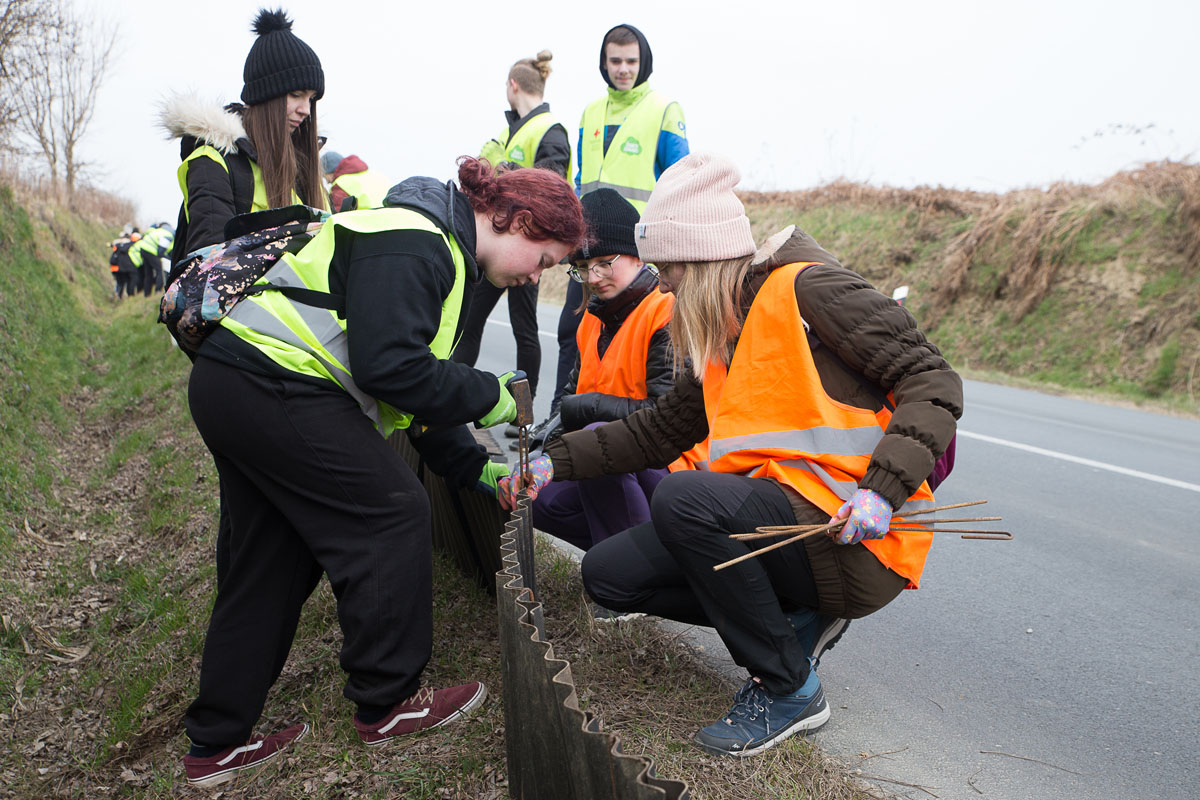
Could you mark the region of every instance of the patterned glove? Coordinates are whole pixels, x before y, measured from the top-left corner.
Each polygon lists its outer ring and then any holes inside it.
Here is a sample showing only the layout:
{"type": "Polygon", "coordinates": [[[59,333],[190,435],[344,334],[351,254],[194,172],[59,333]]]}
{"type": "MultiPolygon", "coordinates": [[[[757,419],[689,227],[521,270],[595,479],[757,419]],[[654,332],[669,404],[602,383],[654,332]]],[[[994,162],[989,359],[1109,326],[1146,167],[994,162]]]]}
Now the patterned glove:
{"type": "Polygon", "coordinates": [[[507,510],[515,508],[518,494],[522,488],[526,488],[530,500],[535,499],[540,490],[553,480],[553,467],[550,457],[544,455],[530,462],[529,467],[529,483],[523,487],[517,475],[509,475],[500,479],[497,488],[497,494],[501,507],[507,510]]]}
{"type": "Polygon", "coordinates": [[[856,544],[864,539],[883,539],[891,525],[892,507],[882,496],[872,490],[859,488],[850,500],[841,507],[831,520],[846,519],[846,523],[840,530],[834,529],[829,534],[838,545],[856,544]]]}
{"type": "Polygon", "coordinates": [[[498,482],[510,474],[510,469],[506,464],[489,461],[484,465],[482,472],[477,480],[476,490],[497,497],[498,482]]]}
{"type": "MultiPolygon", "coordinates": [[[[517,372],[509,371],[498,377],[499,389],[499,398],[495,406],[482,418],[474,423],[476,428],[487,428],[500,424],[515,421],[517,412],[516,403],[506,385],[518,376],[517,372]]],[[[523,371],[519,376],[524,377],[523,371]]]]}

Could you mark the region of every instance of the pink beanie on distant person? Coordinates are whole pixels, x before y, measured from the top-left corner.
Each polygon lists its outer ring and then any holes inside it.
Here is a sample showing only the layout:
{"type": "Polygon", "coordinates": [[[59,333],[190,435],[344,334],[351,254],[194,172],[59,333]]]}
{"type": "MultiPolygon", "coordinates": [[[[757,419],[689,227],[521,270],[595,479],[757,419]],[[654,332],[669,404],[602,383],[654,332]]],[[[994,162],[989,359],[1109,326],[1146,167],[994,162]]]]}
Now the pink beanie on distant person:
{"type": "Polygon", "coordinates": [[[730,160],[712,153],[693,153],[680,160],[662,173],[635,229],[638,254],[642,261],[650,263],[717,261],[753,255],[756,248],[749,221],[742,204],[733,191],[740,179],[740,172],[730,160]]]}

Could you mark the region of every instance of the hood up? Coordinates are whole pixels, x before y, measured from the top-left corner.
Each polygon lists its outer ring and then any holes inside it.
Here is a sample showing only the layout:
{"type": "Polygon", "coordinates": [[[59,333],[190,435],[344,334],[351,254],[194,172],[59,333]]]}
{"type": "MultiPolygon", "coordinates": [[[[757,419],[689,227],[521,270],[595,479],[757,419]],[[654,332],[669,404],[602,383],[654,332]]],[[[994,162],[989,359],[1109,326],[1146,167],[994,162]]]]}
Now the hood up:
{"type": "Polygon", "coordinates": [[[607,70],[604,40],[616,27],[624,27],[630,30],[636,37],[639,47],[639,72],[634,84],[634,88],[646,82],[652,73],[653,63],[652,51],[644,35],[632,25],[622,24],[611,29],[603,36],[599,60],[599,66],[600,72],[607,85],[614,90],[617,90],[610,78],[607,70]]]}

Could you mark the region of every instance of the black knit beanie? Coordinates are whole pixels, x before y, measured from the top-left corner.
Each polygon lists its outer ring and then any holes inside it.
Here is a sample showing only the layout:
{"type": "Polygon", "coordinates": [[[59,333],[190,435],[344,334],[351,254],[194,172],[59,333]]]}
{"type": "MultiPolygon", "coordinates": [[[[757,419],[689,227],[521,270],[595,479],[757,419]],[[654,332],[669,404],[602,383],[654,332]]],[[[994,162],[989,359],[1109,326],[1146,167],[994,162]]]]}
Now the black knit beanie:
{"type": "Polygon", "coordinates": [[[599,256],[623,254],[639,257],[634,237],[635,227],[639,219],[639,212],[614,189],[604,188],[585,194],[581,199],[583,213],[589,229],[589,239],[582,249],[572,254],[569,260],[576,262],[599,256]]]}
{"type": "Polygon", "coordinates": [[[246,105],[254,105],[299,90],[315,90],[314,100],[319,100],[324,94],[324,76],[320,61],[312,48],[291,32],[292,23],[282,8],[272,11],[261,8],[251,30],[258,36],[246,59],[243,72],[244,82],[241,98],[246,105]]]}

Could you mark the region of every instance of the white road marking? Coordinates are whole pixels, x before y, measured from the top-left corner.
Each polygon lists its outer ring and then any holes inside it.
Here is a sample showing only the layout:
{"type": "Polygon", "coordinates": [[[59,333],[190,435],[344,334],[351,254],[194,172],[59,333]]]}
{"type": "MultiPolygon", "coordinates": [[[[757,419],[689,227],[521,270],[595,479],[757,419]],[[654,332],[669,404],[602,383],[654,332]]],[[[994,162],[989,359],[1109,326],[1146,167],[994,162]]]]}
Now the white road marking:
{"type": "Polygon", "coordinates": [[[975,439],[1032,453],[1129,476],[1147,480],[1174,487],[1200,493],[1200,485],[1169,478],[1055,451],[976,433],[960,430],[956,433],[962,437],[975,439]]]}
{"type": "MultiPolygon", "coordinates": [[[[507,321],[496,319],[488,318],[486,323],[495,324],[499,324],[511,329],[512,327],[511,323],[507,321]]],[[[557,342],[557,333],[550,333],[539,329],[537,334],[557,342]]]]}

